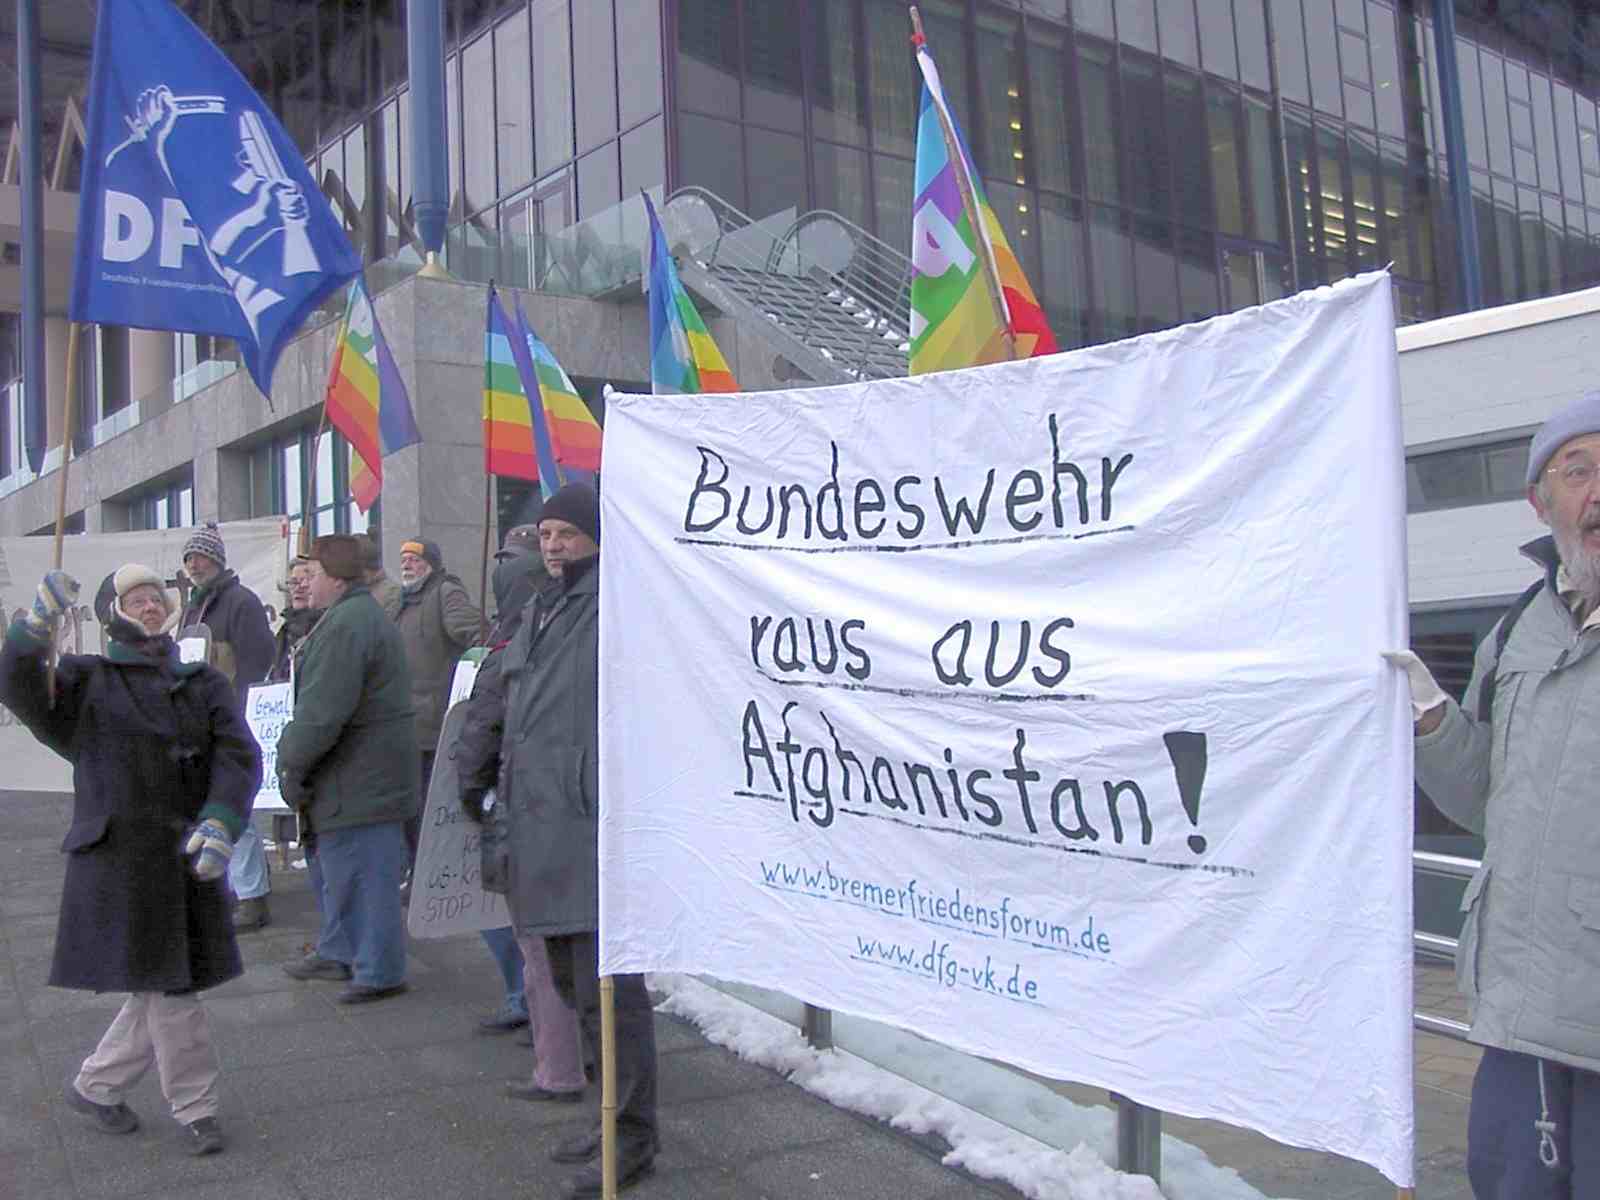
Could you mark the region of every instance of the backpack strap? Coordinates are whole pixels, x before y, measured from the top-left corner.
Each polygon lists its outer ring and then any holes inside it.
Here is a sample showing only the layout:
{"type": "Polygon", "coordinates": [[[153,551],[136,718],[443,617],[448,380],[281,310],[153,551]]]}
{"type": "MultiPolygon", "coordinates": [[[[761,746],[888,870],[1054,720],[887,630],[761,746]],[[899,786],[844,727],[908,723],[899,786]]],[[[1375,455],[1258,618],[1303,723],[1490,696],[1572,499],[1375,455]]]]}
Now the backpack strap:
{"type": "Polygon", "coordinates": [[[1515,624],[1534,599],[1545,588],[1546,580],[1541,579],[1527,588],[1506,611],[1496,630],[1494,656],[1480,687],[1476,716],[1477,722],[1484,723],[1491,719],[1497,682],[1498,665],[1515,624]]]}

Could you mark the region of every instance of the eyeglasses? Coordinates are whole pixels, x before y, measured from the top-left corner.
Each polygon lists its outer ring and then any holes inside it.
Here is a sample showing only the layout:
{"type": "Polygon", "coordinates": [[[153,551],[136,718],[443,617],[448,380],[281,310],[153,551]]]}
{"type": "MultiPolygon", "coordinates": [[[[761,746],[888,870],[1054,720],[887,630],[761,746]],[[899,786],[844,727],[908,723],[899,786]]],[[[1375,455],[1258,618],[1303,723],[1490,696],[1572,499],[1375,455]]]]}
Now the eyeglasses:
{"type": "Polygon", "coordinates": [[[1563,465],[1547,467],[1546,474],[1554,474],[1564,487],[1573,491],[1585,490],[1593,483],[1600,472],[1600,467],[1592,460],[1585,458],[1577,458],[1563,465]]]}

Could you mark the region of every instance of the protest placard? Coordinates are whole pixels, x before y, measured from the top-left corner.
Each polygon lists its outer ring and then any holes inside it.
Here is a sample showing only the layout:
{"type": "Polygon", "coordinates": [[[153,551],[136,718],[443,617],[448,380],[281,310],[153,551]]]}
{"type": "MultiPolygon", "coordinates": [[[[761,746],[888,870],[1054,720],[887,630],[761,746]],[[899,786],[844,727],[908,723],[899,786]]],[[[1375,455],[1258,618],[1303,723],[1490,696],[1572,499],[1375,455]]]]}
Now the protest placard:
{"type": "MultiPolygon", "coordinates": [[[[460,804],[457,765],[447,749],[456,739],[467,711],[465,705],[457,702],[446,713],[425,805],[406,924],[412,937],[435,938],[509,925],[510,915],[502,895],[484,891],[481,885],[481,827],[468,819],[460,804]]],[[[462,662],[458,667],[457,680],[469,665],[475,674],[478,663],[462,662]]]]}
{"type": "Polygon", "coordinates": [[[1410,711],[1405,682],[1379,655],[1406,645],[1403,462],[1390,279],[1376,274],[1203,323],[1049,358],[897,380],[730,397],[613,395],[608,404],[601,574],[600,916],[603,972],[692,971],[769,987],[1047,1075],[1110,1088],[1164,1111],[1218,1119],[1369,1162],[1402,1186],[1412,1181],[1410,711]]]}
{"type": "Polygon", "coordinates": [[[254,686],[248,689],[245,715],[247,723],[262,752],[262,781],[254,802],[254,811],[288,811],[288,806],[281,793],[276,767],[277,747],[283,731],[292,716],[293,704],[292,683],[286,682],[254,686]]]}

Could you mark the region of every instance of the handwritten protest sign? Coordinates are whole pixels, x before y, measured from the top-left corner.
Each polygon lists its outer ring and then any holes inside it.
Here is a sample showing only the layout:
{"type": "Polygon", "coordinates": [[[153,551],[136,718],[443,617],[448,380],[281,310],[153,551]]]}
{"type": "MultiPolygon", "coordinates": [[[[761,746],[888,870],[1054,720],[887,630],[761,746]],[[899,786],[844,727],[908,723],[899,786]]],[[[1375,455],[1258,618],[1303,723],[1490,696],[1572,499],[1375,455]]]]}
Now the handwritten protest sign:
{"type": "Polygon", "coordinates": [[[262,781],[254,802],[254,811],[288,811],[288,806],[281,793],[276,767],[277,748],[283,730],[292,716],[293,700],[291,682],[253,686],[248,690],[245,716],[247,724],[261,749],[263,764],[262,781]]]}
{"type": "Polygon", "coordinates": [[[502,927],[510,923],[510,914],[501,895],[481,889],[481,827],[468,819],[461,807],[455,759],[447,752],[457,737],[467,711],[464,704],[453,704],[444,721],[425,806],[406,925],[412,937],[438,938],[460,933],[502,927]]]}
{"type": "Polygon", "coordinates": [[[1111,1088],[1166,1111],[1215,1118],[1373,1163],[1401,1185],[1412,1180],[1410,712],[1404,681],[1379,655],[1406,644],[1403,475],[1390,281],[1377,274],[1208,322],[1060,356],[910,379],[733,397],[613,395],[608,405],[601,606],[601,971],[689,970],[774,988],[1052,1076],[1111,1088]]]}

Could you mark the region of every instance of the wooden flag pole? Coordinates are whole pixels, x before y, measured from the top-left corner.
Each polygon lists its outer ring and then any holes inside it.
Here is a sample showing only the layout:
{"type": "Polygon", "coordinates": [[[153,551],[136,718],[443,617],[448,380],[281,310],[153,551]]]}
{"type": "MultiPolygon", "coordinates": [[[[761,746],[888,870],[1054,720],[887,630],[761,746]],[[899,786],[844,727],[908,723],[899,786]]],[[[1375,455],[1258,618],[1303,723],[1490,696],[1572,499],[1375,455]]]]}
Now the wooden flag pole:
{"type": "MultiPolygon", "coordinates": [[[[78,353],[81,325],[72,321],[69,325],[62,431],[53,551],[53,569],[60,569],[63,564],[68,475],[68,464],[75,430],[79,381],[78,353]]],[[[47,695],[52,703],[54,699],[59,630],[52,636],[47,668],[47,695]]]]}
{"type": "Polygon", "coordinates": [[[315,520],[312,503],[314,486],[320,462],[320,444],[329,424],[328,406],[325,399],[321,419],[313,443],[309,466],[303,474],[302,522],[298,537],[297,554],[304,558],[310,556],[313,539],[312,531],[315,520]]]}
{"type": "MultiPolygon", "coordinates": [[[[978,208],[970,179],[965,169],[965,159],[948,114],[940,104],[934,104],[966,217],[977,243],[977,251],[982,262],[987,290],[996,316],[1002,328],[1008,360],[1017,360],[1016,341],[991,245],[978,208]]],[[[912,4],[909,13],[914,33],[913,42],[920,49],[926,42],[919,10],[912,4]]]]}
{"type": "Polygon", "coordinates": [[[617,1108],[615,993],[613,976],[600,977],[599,986],[601,1017],[601,1134],[602,1200],[616,1200],[618,1153],[616,1126],[617,1108]]]}
{"type": "Polygon", "coordinates": [[[486,470],[485,485],[484,525],[482,543],[482,553],[480,575],[480,612],[487,621],[488,610],[486,602],[489,571],[491,532],[493,520],[494,475],[486,470]]]}

